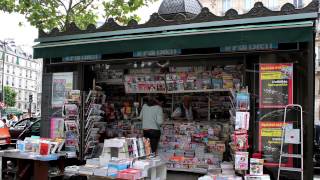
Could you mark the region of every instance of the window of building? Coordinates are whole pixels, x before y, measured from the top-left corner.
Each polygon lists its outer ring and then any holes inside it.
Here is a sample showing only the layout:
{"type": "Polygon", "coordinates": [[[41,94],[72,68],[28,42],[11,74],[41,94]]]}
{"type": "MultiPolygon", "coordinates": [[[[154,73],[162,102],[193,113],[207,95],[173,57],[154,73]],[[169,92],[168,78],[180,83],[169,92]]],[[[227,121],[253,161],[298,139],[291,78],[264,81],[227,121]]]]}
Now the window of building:
{"type": "Polygon", "coordinates": [[[27,88],[28,81],[26,79],[25,86],[26,90],[27,88]]]}
{"type": "Polygon", "coordinates": [[[17,65],[19,65],[19,60],[20,62],[19,57],[17,57],[16,62],[17,65]]]}
{"type": "Polygon", "coordinates": [[[27,103],[24,103],[24,109],[27,109],[27,103]]]}
{"type": "Polygon", "coordinates": [[[11,72],[10,71],[10,66],[7,66],[7,73],[11,72]]]}
{"type": "Polygon", "coordinates": [[[12,85],[14,88],[15,84],[15,78],[13,76],[12,81],[12,85]]]}
{"type": "Polygon", "coordinates": [[[231,0],[223,0],[223,11],[225,12],[229,10],[230,8],[231,10],[231,0]]]}
{"type": "Polygon", "coordinates": [[[24,97],[25,101],[28,99],[28,94],[29,93],[25,92],[25,99],[24,97]]]}
{"type": "Polygon", "coordinates": [[[11,62],[12,63],[14,63],[15,59],[14,55],[13,57],[12,55],[11,62]]]}
{"type": "Polygon", "coordinates": [[[9,60],[9,55],[6,55],[6,62],[10,61],[9,60]]]}
{"type": "Polygon", "coordinates": [[[6,85],[9,85],[9,77],[7,75],[6,80],[6,85]]]}
{"type": "Polygon", "coordinates": [[[18,100],[21,100],[21,90],[19,90],[18,93],[18,100]]]}
{"type": "Polygon", "coordinates": [[[21,109],[21,103],[18,103],[18,109],[21,109]]]}
{"type": "Polygon", "coordinates": [[[22,80],[23,79],[19,79],[19,86],[21,89],[22,80]]]}
{"type": "Polygon", "coordinates": [[[303,6],[303,0],[293,0],[293,4],[294,4],[296,8],[302,8],[303,6]]]}

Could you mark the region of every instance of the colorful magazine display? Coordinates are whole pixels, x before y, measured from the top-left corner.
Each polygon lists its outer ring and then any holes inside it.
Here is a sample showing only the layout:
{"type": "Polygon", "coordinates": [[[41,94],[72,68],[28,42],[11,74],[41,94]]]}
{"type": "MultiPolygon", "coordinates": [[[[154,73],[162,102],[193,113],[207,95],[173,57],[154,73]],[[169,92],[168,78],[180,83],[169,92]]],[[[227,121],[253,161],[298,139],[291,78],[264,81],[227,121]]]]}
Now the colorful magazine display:
{"type": "Polygon", "coordinates": [[[164,92],[166,91],[165,82],[165,76],[163,75],[127,75],[129,76],[125,76],[125,87],[126,93],[155,93],[164,92]]]}

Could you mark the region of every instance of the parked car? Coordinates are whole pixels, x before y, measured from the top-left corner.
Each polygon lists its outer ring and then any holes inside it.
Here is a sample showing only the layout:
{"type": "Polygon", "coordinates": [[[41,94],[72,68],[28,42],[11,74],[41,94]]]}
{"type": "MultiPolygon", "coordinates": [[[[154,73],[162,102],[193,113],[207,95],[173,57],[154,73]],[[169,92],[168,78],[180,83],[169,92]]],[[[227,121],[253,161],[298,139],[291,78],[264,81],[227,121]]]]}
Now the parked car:
{"type": "Polygon", "coordinates": [[[22,141],[25,137],[36,136],[40,136],[40,118],[27,118],[19,121],[11,127],[10,128],[11,141],[15,144],[17,140],[21,139],[22,141]]]}
{"type": "Polygon", "coordinates": [[[9,128],[6,123],[2,120],[0,120],[0,147],[2,148],[6,148],[9,144],[10,146],[11,140],[11,136],[9,130],[9,128]]]}

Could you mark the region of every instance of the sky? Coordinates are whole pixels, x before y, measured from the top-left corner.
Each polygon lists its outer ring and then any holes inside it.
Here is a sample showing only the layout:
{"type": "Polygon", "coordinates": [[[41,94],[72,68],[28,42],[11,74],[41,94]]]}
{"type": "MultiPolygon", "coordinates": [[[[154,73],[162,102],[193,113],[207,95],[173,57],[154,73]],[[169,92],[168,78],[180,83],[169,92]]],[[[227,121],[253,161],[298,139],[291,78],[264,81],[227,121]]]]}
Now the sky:
{"type": "MultiPolygon", "coordinates": [[[[16,44],[22,46],[23,49],[28,53],[32,54],[32,46],[35,44],[34,41],[38,36],[38,30],[30,25],[23,16],[15,13],[10,14],[8,13],[0,12],[0,21],[2,25],[1,24],[0,33],[0,40],[9,39],[7,38],[14,39],[16,43],[16,44]],[[22,26],[19,26],[19,22],[22,22],[22,26]]],[[[157,2],[153,4],[148,7],[143,7],[137,11],[137,14],[141,17],[141,21],[140,23],[147,21],[152,13],[157,12],[158,8],[160,5],[161,1],[157,1],[157,2]]],[[[105,20],[100,18],[99,22],[104,22],[105,20]]]]}

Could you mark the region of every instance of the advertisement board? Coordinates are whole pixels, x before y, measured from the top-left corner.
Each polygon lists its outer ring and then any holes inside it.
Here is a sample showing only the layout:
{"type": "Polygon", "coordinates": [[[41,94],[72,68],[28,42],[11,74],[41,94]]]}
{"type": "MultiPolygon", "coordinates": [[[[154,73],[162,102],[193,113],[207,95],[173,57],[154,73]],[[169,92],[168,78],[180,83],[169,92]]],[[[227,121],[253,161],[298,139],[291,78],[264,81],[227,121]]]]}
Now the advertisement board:
{"type": "MultiPolygon", "coordinates": [[[[264,165],[269,166],[278,166],[280,156],[282,131],[283,122],[262,121],[264,122],[259,122],[259,151],[263,154],[263,158],[265,161],[264,165]]],[[[282,162],[283,162],[282,166],[292,166],[292,158],[282,158],[282,162]]],[[[292,145],[285,144],[283,149],[284,153],[292,153],[293,147],[292,149],[292,145]]],[[[292,129],[292,123],[286,123],[286,128],[292,129]]]]}
{"type": "Polygon", "coordinates": [[[53,73],[52,82],[52,98],[51,102],[52,108],[60,108],[63,106],[67,92],[71,91],[73,88],[73,73],[71,72],[67,72],[69,73],[53,73]]]}
{"type": "Polygon", "coordinates": [[[260,64],[259,71],[260,85],[260,89],[259,98],[260,96],[259,105],[260,108],[283,108],[287,105],[293,103],[293,64],[289,63],[284,64],[283,62],[278,64],[260,64]]]}

